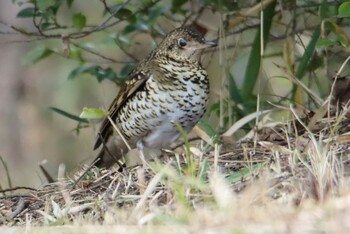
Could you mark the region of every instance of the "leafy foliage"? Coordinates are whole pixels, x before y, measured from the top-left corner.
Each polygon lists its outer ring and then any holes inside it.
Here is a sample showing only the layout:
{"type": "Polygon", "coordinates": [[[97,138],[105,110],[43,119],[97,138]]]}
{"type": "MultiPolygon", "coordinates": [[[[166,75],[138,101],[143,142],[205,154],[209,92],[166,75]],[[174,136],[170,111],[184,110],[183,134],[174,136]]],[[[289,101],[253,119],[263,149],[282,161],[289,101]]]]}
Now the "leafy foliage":
{"type": "Polygon", "coordinates": [[[53,50],[50,49],[44,46],[37,46],[39,47],[34,47],[33,50],[29,51],[22,59],[23,63],[29,65],[29,64],[33,64],[49,56],[53,53],[53,50]]]}
{"type": "Polygon", "coordinates": [[[339,6],[338,17],[342,18],[343,17],[350,17],[350,2],[345,2],[343,3],[339,6]]]}
{"type": "MultiPolygon", "coordinates": [[[[166,33],[164,22],[168,22],[172,27],[192,23],[199,25],[206,31],[212,32],[220,27],[220,40],[226,53],[231,55],[232,59],[217,67],[215,72],[220,71],[222,83],[227,93],[214,100],[208,115],[219,115],[220,124],[207,122],[200,127],[217,141],[217,132],[227,129],[234,122],[253,112],[258,108],[271,108],[271,104],[297,103],[302,106],[310,105],[309,95],[292,80],[296,78],[324,98],[327,94],[329,81],[340,66],[328,58],[348,49],[349,43],[348,31],[350,2],[330,1],[317,2],[304,0],[295,2],[266,0],[262,1],[214,1],[202,0],[195,2],[183,0],[162,1],[152,0],[134,1],[130,0],[118,1],[100,1],[100,8],[94,12],[94,17],[88,12],[79,7],[87,2],[70,0],[48,1],[40,0],[14,1],[23,8],[18,12],[17,17],[26,20],[32,20],[36,30],[32,31],[13,26],[17,32],[44,42],[34,47],[23,59],[25,64],[30,65],[57,54],[63,55],[70,59],[79,61],[79,65],[70,72],[68,79],[77,79],[83,74],[94,76],[99,82],[112,81],[121,86],[139,58],[133,54],[132,48],[135,44],[137,35],[146,34],[152,36],[152,46],[166,33]],[[106,56],[98,52],[98,46],[107,46],[119,49],[125,60],[120,60],[106,56]],[[282,88],[283,92],[273,82],[268,75],[269,71],[277,72],[282,79],[290,80],[290,86],[282,88]],[[216,22],[217,27],[205,25],[210,14],[222,20],[216,22]],[[53,43],[44,43],[45,39],[64,44],[64,51],[57,50],[53,43]],[[93,55],[102,60],[99,65],[87,59],[87,55],[93,55]],[[91,35],[87,40],[94,41],[94,48],[86,47],[84,38],[91,35]],[[248,15],[242,18],[237,12],[248,15]],[[110,62],[119,65],[118,70],[110,62]],[[326,69],[332,66],[333,72],[326,69]],[[256,101],[259,94],[259,103],[256,101]]],[[[251,122],[244,128],[250,130],[255,123],[251,122]]],[[[219,61],[211,61],[217,65],[219,61]]]]}
{"type": "Polygon", "coordinates": [[[82,113],[81,113],[79,117],[83,119],[100,119],[104,117],[105,115],[106,117],[106,112],[100,109],[88,108],[84,108],[82,113]]]}
{"type": "Polygon", "coordinates": [[[81,65],[83,66],[79,66],[70,73],[68,77],[69,79],[73,79],[77,77],[78,75],[86,73],[96,77],[99,82],[105,79],[114,80],[118,79],[116,74],[111,68],[107,68],[105,69],[100,66],[94,65],[81,65]]]}

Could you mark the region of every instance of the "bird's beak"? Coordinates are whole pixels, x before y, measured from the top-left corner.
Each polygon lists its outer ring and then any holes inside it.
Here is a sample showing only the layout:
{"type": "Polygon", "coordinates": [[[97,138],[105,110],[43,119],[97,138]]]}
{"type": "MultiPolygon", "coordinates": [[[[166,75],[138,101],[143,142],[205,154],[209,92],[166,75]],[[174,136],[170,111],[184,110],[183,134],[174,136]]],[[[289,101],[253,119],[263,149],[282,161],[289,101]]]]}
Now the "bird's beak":
{"type": "Polygon", "coordinates": [[[217,46],[217,40],[205,40],[203,44],[206,46],[204,47],[213,47],[217,46]]]}

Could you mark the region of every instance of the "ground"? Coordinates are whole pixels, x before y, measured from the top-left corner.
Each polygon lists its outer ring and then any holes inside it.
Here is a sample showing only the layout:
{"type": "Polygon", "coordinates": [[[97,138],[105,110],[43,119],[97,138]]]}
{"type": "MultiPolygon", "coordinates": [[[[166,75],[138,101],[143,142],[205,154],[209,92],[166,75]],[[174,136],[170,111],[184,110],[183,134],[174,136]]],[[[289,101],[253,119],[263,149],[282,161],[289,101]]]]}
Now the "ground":
{"type": "Polygon", "coordinates": [[[336,114],[332,111],[325,113],[309,113],[303,117],[297,117],[287,123],[259,129],[247,138],[234,143],[225,141],[221,146],[212,148],[196,142],[191,142],[187,153],[182,154],[169,152],[159,160],[151,162],[146,166],[135,166],[118,173],[117,168],[102,170],[94,168],[75,185],[74,182],[82,172],[84,167],[72,175],[60,178],[55,182],[44,185],[37,189],[19,187],[3,191],[0,200],[0,223],[8,226],[31,226],[51,228],[78,228],[83,232],[112,232],[117,231],[123,233],[141,232],[150,233],[177,232],[223,233],[236,231],[240,233],[263,232],[282,232],[295,233],[320,231],[327,232],[345,232],[349,226],[348,222],[350,213],[349,166],[350,138],[348,133],[350,129],[347,110],[336,114]]]}

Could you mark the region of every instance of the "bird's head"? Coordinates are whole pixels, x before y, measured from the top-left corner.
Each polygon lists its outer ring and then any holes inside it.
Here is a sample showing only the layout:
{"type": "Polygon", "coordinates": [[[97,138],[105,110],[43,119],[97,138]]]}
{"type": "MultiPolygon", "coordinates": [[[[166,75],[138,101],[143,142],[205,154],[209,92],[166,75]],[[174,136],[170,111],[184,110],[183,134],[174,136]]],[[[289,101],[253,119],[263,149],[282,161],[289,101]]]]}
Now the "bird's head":
{"type": "Polygon", "coordinates": [[[175,59],[184,60],[195,62],[199,62],[201,54],[203,49],[216,46],[218,42],[214,41],[206,40],[202,34],[192,26],[184,26],[186,27],[181,27],[174,30],[169,33],[158,46],[159,52],[164,53],[175,59]]]}

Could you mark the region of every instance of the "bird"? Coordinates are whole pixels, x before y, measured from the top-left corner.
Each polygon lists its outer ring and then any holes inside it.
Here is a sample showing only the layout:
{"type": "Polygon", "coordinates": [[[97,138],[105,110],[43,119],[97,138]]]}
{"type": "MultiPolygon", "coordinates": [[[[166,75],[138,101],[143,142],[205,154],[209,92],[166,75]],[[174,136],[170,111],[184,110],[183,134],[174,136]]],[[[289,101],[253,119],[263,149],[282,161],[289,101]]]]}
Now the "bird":
{"type": "Polygon", "coordinates": [[[168,146],[180,137],[179,124],[185,132],[189,132],[203,116],[207,108],[209,93],[209,82],[208,75],[201,63],[201,56],[204,49],[217,46],[217,40],[206,40],[200,31],[194,25],[188,25],[177,28],[168,33],[155,49],[135,67],[111,104],[97,134],[94,150],[101,149],[94,161],[94,166],[108,168],[117,163],[121,166],[119,162],[128,150],[127,143],[132,148],[138,148],[142,154],[144,148],[161,149],[168,146]]]}

